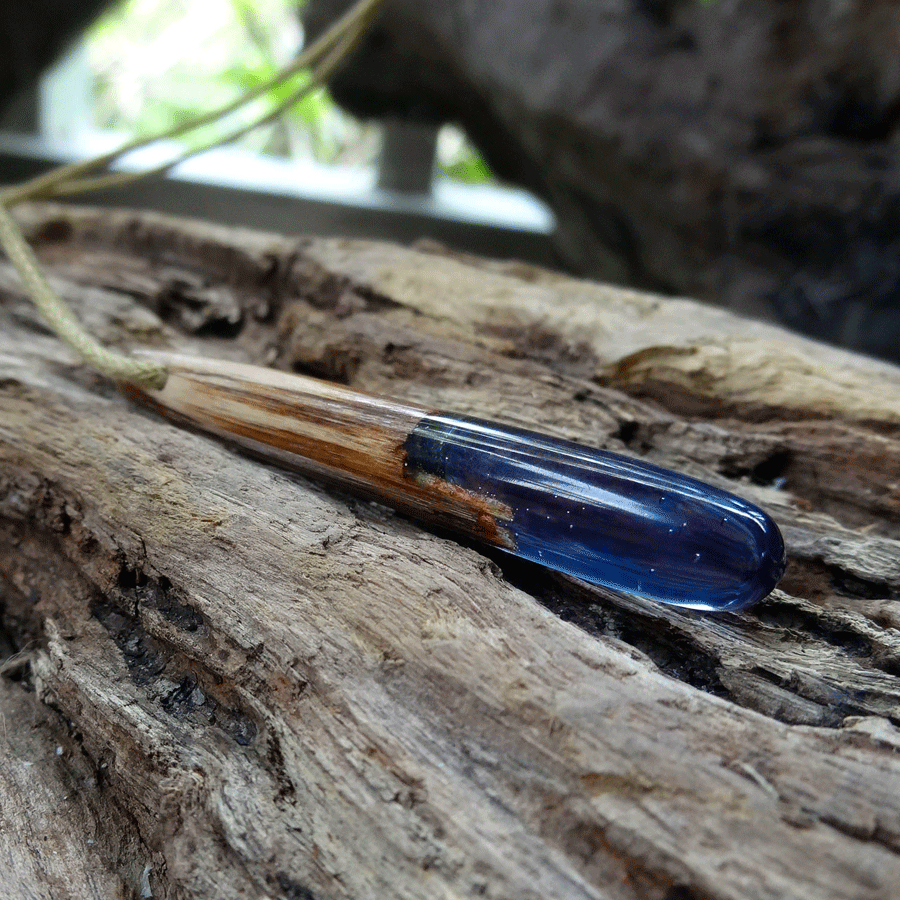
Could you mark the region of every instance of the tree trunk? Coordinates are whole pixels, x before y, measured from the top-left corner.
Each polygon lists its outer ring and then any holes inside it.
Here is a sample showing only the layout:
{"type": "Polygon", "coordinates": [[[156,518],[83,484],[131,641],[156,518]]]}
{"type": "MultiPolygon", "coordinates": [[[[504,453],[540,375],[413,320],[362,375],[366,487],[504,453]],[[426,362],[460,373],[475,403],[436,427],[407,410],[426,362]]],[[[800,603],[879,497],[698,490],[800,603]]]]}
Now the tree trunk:
{"type": "Polygon", "coordinates": [[[0,894],[11,897],[304,898],[735,898],[894,898],[900,873],[900,371],[706,307],[577,281],[522,266],[451,256],[430,245],[412,249],[334,239],[289,239],[145,215],[34,207],[19,213],[56,286],[97,336],[116,346],[141,344],[278,365],[433,407],[503,420],[646,458],[729,488],[768,509],[783,526],[790,564],[779,590],[746,614],[703,615],[613,593],[443,535],[381,508],[261,463],[135,407],[81,365],[41,326],[8,265],[0,269],[0,657],[24,651],[4,665],[0,691],[0,894]]]}
{"type": "MultiPolygon", "coordinates": [[[[357,116],[462,124],[499,177],[526,187],[546,201],[557,216],[554,240],[561,257],[579,273],[625,285],[702,297],[738,312],[756,311],[814,336],[900,362],[900,275],[896,247],[900,201],[900,76],[896,62],[900,7],[895,0],[457,0],[384,0],[380,15],[346,64],[328,82],[334,97],[357,116]]],[[[352,5],[352,0],[309,0],[302,5],[305,33],[317,35],[352,5]]]]}

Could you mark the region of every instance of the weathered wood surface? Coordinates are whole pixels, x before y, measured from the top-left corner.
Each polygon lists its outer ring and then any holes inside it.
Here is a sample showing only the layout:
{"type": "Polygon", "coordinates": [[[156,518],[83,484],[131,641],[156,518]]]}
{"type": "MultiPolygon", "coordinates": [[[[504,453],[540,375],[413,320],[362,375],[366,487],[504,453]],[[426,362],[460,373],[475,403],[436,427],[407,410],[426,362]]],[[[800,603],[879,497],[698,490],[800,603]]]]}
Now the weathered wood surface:
{"type": "Polygon", "coordinates": [[[28,661],[8,664],[0,688],[0,895],[5,897],[354,898],[896,898],[900,871],[900,371],[692,304],[611,289],[517,266],[448,257],[432,246],[416,249],[334,240],[291,240],[139,215],[65,211],[44,206],[21,213],[57,286],[101,338],[278,364],[408,400],[540,427],[551,433],[647,457],[729,487],[771,510],[784,527],[791,561],[782,587],[753,611],[714,618],[624,597],[453,541],[381,509],[253,461],[136,408],[73,360],[39,325],[7,266],[0,277],[0,657],[27,645],[28,661]]]}

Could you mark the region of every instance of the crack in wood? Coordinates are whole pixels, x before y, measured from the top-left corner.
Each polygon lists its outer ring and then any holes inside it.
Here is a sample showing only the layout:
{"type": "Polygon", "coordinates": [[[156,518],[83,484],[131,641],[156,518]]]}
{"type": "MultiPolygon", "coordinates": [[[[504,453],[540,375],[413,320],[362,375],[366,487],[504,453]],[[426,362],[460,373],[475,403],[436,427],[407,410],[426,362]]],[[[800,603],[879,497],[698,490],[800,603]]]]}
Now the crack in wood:
{"type": "Polygon", "coordinates": [[[226,734],[239,745],[246,746],[253,743],[259,731],[257,723],[250,714],[222,703],[212,695],[213,688],[208,678],[201,680],[198,670],[181,668],[175,662],[171,650],[163,646],[147,632],[137,619],[99,600],[90,603],[90,612],[105,628],[118,648],[133,680],[170,715],[179,720],[189,720],[194,723],[212,725],[226,734]]]}
{"type": "Polygon", "coordinates": [[[609,592],[545,570],[531,564],[496,554],[494,558],[508,579],[520,585],[557,615],[597,637],[612,637],[635,648],[668,676],[703,691],[789,723],[839,728],[848,715],[881,715],[900,724],[900,682],[895,681],[897,657],[874,643],[871,627],[868,633],[838,616],[806,609],[776,596],[762,602],[751,616],[727,616],[728,624],[710,626],[719,639],[696,628],[697,614],[662,609],[636,600],[624,605],[609,592]],[[758,696],[748,686],[758,678],[778,687],[782,695],[774,704],[772,695],[758,696]],[[722,638],[730,631],[734,641],[751,638],[754,650],[736,657],[722,638]],[[809,649],[818,640],[832,648],[837,655],[819,656],[809,649]],[[844,657],[859,661],[853,670],[841,664],[844,657]]]}
{"type": "Polygon", "coordinates": [[[134,568],[123,561],[116,584],[129,606],[137,611],[141,608],[156,610],[171,624],[183,632],[201,637],[206,633],[206,623],[198,611],[191,604],[179,602],[169,579],[164,576],[150,576],[138,568],[134,568]]]}

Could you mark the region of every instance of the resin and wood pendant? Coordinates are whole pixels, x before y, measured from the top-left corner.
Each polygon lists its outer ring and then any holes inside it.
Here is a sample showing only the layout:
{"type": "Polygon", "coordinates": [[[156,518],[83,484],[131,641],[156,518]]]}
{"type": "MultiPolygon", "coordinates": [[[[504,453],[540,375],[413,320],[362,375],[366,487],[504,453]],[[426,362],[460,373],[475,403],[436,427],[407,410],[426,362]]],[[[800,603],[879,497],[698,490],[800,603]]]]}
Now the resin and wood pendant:
{"type": "Polygon", "coordinates": [[[765,512],[736,496],[691,478],[632,458],[492,422],[430,410],[364,394],[334,384],[254,366],[175,355],[158,355],[171,374],[159,392],[121,384],[125,395],[169,417],[241,445],[257,455],[312,476],[341,484],[412,515],[588,581],[662,602],[703,610],[718,611],[741,609],[765,597],[777,584],[785,568],[784,544],[777,525],[765,512]]]}

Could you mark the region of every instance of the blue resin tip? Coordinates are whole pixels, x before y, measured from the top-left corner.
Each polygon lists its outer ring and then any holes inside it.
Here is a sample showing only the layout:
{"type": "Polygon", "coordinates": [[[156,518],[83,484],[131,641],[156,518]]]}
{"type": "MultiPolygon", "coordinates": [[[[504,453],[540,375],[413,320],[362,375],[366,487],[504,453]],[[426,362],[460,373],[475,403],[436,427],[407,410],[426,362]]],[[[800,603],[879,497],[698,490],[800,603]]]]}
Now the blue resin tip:
{"type": "Polygon", "coordinates": [[[405,441],[407,478],[437,478],[487,504],[496,513],[498,532],[507,538],[502,549],[597,584],[666,603],[708,611],[734,610],[749,606],[769,594],[785,571],[784,541],[776,524],[765,512],[738,497],[691,478],[628,457],[473,418],[437,415],[424,418],[405,441]]]}

